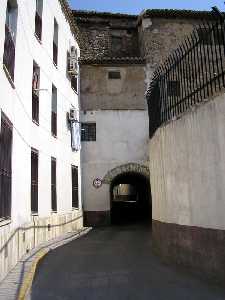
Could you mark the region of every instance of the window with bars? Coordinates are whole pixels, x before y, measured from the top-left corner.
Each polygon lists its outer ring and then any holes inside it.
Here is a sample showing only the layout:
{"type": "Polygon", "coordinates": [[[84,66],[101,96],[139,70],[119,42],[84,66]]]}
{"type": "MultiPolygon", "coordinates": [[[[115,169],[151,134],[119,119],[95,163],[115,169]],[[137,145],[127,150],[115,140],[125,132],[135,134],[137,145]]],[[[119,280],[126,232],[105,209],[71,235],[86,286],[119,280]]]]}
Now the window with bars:
{"type": "Polygon", "coordinates": [[[32,88],[32,120],[37,124],[39,124],[39,98],[40,80],[40,69],[38,65],[34,62],[33,63],[33,71],[32,88]]]}
{"type": "Polygon", "coordinates": [[[51,114],[51,131],[53,136],[56,137],[57,137],[57,89],[53,84],[52,87],[52,97],[51,114]]]}
{"type": "Polygon", "coordinates": [[[73,165],[71,166],[72,176],[72,208],[79,208],[79,204],[78,187],[78,167],[73,165]]]}
{"type": "Polygon", "coordinates": [[[179,97],[180,95],[180,82],[178,81],[168,81],[167,86],[167,92],[169,97],[174,97],[172,96],[179,97]]]}
{"type": "Polygon", "coordinates": [[[109,71],[108,74],[108,79],[121,79],[121,75],[120,71],[109,71]]]}
{"type": "Polygon", "coordinates": [[[56,21],[56,19],[54,19],[54,29],[53,44],[53,61],[56,66],[58,65],[58,25],[56,21]]]}
{"type": "Polygon", "coordinates": [[[212,44],[212,35],[210,29],[206,28],[201,28],[203,27],[199,28],[198,27],[197,31],[199,38],[200,42],[205,45],[210,44],[212,44]]]}
{"type": "Polygon", "coordinates": [[[53,212],[57,212],[57,197],[56,180],[56,159],[52,157],[51,160],[51,208],[53,212]]]}
{"type": "Polygon", "coordinates": [[[38,39],[40,42],[42,39],[42,18],[43,4],[43,0],[36,0],[36,6],[35,23],[35,35],[38,39]]]}
{"type": "Polygon", "coordinates": [[[1,115],[1,120],[0,143],[0,219],[7,219],[11,217],[11,196],[12,176],[12,146],[13,132],[13,128],[12,124],[3,112],[1,115]]]}
{"type": "Polygon", "coordinates": [[[202,27],[198,28],[197,31],[199,38],[200,42],[204,45],[213,45],[211,44],[219,45],[223,45],[225,37],[224,34],[224,29],[222,28],[218,28],[218,26],[213,26],[212,28],[202,27]]]}
{"type": "Polygon", "coordinates": [[[11,80],[14,81],[15,58],[15,46],[16,40],[17,26],[17,22],[18,8],[16,2],[17,1],[8,1],[7,4],[6,16],[5,29],[5,35],[4,48],[3,61],[4,69],[6,72],[8,78],[10,77],[11,80]]]}
{"type": "Polygon", "coordinates": [[[78,80],[77,76],[72,76],[71,79],[71,85],[72,89],[76,92],[78,91],[78,80]]]}
{"type": "Polygon", "coordinates": [[[37,214],[38,212],[38,165],[39,157],[38,150],[32,148],[31,153],[31,210],[32,214],[37,214]]]}
{"type": "Polygon", "coordinates": [[[82,123],[81,126],[81,141],[96,141],[96,123],[82,123]]]}

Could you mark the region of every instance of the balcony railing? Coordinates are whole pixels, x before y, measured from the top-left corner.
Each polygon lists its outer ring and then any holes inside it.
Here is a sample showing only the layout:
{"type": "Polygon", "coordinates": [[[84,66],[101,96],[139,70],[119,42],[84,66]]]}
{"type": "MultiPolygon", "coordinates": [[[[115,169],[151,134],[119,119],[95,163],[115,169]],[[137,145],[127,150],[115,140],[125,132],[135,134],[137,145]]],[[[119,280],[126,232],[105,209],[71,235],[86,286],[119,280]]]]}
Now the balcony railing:
{"type": "Polygon", "coordinates": [[[35,20],[35,34],[39,41],[41,41],[42,37],[42,19],[36,11],[35,20]]]}
{"type": "Polygon", "coordinates": [[[12,81],[14,81],[14,76],[15,58],[15,46],[13,38],[12,33],[8,27],[9,26],[5,25],[5,39],[4,48],[3,63],[8,72],[8,73],[10,76],[12,81]]]}

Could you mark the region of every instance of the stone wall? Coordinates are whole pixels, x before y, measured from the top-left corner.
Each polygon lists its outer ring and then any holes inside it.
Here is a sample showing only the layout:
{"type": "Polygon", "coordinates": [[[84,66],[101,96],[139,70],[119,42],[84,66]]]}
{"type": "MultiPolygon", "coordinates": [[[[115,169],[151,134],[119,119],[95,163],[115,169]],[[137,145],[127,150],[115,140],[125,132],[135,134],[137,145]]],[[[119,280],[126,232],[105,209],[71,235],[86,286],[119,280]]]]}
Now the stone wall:
{"type": "Polygon", "coordinates": [[[145,72],[145,78],[146,86],[147,88],[152,78],[153,73],[158,65],[162,63],[168,57],[171,52],[177,48],[182,41],[192,32],[195,25],[199,24],[200,20],[196,19],[174,18],[153,18],[145,17],[139,24],[139,45],[142,57],[145,57],[146,61],[145,72]]]}
{"type": "Polygon", "coordinates": [[[34,248],[38,246],[42,243],[51,240],[60,236],[66,233],[78,230],[83,227],[83,219],[82,212],[77,210],[71,212],[66,214],[53,214],[49,217],[43,218],[33,217],[33,221],[13,230],[10,223],[6,224],[1,223],[0,232],[0,281],[4,279],[4,278],[8,273],[24,255],[34,248]]]}
{"type": "Polygon", "coordinates": [[[225,110],[225,95],[223,94],[209,101],[198,106],[189,111],[180,118],[169,123],[158,129],[150,142],[150,177],[152,194],[153,214],[153,234],[155,249],[165,258],[190,267],[195,270],[209,276],[224,281],[225,277],[224,269],[225,255],[223,250],[225,246],[225,220],[224,216],[225,206],[224,196],[225,192],[225,168],[224,164],[225,158],[224,150],[225,144],[225,124],[224,120],[225,110]]]}
{"type": "Polygon", "coordinates": [[[89,12],[83,13],[78,11],[74,11],[74,15],[81,34],[81,42],[82,48],[81,55],[81,59],[100,59],[106,57],[132,57],[139,56],[138,34],[137,25],[136,27],[137,20],[137,16],[124,15],[114,14],[88,13],[89,12]]]}

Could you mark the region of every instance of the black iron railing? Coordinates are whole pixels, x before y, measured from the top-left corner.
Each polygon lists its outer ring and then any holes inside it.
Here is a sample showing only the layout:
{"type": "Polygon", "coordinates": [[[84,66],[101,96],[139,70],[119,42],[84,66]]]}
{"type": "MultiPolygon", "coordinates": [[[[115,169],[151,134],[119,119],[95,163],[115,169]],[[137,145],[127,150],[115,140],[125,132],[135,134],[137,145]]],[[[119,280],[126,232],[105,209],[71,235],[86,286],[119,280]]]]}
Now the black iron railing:
{"type": "Polygon", "coordinates": [[[208,98],[213,95],[223,87],[225,87],[225,27],[224,19],[221,18],[211,22],[205,22],[194,29],[191,35],[187,37],[184,41],[155,72],[147,94],[147,98],[149,114],[149,135],[151,137],[159,126],[175,118],[186,111],[192,106],[208,98]]]}
{"type": "Polygon", "coordinates": [[[13,82],[14,80],[14,76],[15,58],[15,46],[13,38],[13,34],[10,30],[6,24],[5,26],[5,34],[4,51],[3,60],[3,64],[7,70],[12,80],[13,82]]]}
{"type": "Polygon", "coordinates": [[[42,19],[36,11],[35,20],[35,34],[36,36],[39,40],[40,42],[42,38],[42,19]]]}

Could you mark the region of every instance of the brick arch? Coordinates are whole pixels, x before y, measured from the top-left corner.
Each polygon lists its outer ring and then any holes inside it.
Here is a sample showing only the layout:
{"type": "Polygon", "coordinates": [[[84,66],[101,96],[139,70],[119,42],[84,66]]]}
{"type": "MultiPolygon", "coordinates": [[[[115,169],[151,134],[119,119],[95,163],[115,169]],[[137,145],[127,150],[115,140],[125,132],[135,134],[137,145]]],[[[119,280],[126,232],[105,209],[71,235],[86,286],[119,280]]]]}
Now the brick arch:
{"type": "Polygon", "coordinates": [[[137,163],[130,163],[122,165],[121,165],[107,172],[108,173],[104,176],[103,181],[104,184],[111,184],[112,180],[119,175],[125,173],[136,173],[146,177],[147,178],[149,178],[150,174],[149,169],[147,166],[141,165],[137,163]]]}

